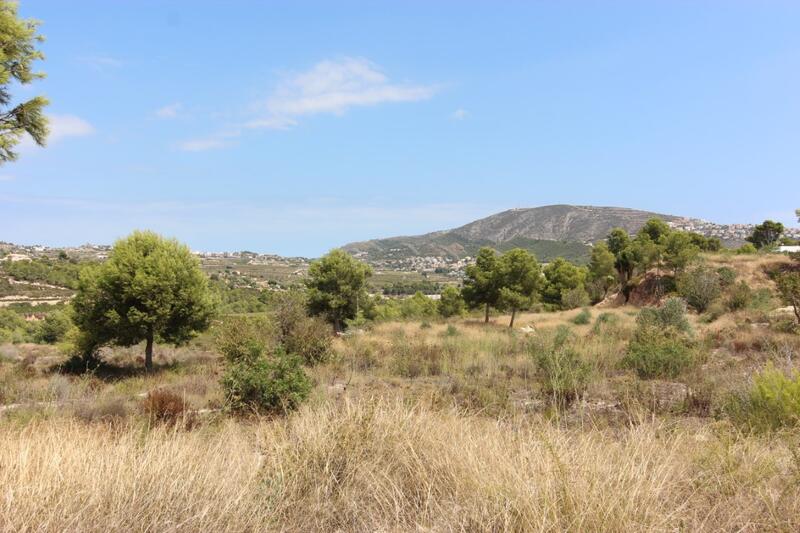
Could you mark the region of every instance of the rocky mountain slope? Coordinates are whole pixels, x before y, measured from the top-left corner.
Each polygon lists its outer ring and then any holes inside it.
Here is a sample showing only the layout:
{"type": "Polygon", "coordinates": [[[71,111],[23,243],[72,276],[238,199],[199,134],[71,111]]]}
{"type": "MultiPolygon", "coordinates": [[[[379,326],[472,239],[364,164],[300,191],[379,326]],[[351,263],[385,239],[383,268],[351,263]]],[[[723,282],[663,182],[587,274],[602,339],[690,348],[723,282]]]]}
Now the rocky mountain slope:
{"type": "Polygon", "coordinates": [[[585,259],[590,244],[604,238],[612,228],[621,227],[632,233],[636,232],[648,219],[655,217],[680,225],[703,224],[698,220],[626,208],[560,205],[508,210],[467,224],[457,228],[418,236],[386,238],[348,244],[343,249],[371,261],[383,261],[398,260],[415,256],[432,256],[456,259],[474,255],[481,246],[491,246],[501,250],[517,247],[523,247],[536,253],[540,260],[547,261],[559,256],[578,261],[585,259]]]}

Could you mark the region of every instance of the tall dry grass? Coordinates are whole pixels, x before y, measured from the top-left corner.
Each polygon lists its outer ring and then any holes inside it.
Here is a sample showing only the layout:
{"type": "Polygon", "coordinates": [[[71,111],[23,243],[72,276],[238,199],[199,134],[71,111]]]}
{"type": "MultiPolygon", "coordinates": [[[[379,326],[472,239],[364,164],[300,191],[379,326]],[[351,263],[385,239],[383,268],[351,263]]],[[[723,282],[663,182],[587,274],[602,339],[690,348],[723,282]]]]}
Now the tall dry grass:
{"type": "Polygon", "coordinates": [[[673,427],[656,422],[609,432],[592,429],[568,430],[530,419],[494,420],[388,401],[360,401],[309,405],[286,419],[247,424],[228,420],[192,431],[79,423],[66,417],[0,427],[0,528],[5,531],[239,531],[262,530],[313,531],[396,531],[419,530],[454,531],[728,531],[797,530],[800,526],[800,470],[789,439],[762,440],[704,426],[673,427]]]}

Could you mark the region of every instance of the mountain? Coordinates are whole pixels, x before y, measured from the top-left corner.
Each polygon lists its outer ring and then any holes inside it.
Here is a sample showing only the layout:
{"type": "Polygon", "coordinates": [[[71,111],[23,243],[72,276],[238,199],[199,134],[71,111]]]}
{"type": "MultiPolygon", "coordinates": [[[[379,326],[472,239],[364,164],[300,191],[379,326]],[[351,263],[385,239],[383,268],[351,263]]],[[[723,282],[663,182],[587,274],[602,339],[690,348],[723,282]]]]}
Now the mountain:
{"type": "Polygon", "coordinates": [[[606,237],[611,229],[619,226],[634,234],[649,219],[654,217],[683,226],[708,224],[698,220],[626,208],[564,205],[551,205],[541,207],[512,209],[472,222],[458,228],[415,236],[386,238],[348,244],[343,247],[346,251],[370,261],[390,261],[422,256],[430,256],[457,259],[475,255],[481,246],[491,246],[501,251],[520,246],[534,252],[541,261],[548,261],[560,256],[575,261],[585,261],[588,255],[589,245],[606,237]]]}

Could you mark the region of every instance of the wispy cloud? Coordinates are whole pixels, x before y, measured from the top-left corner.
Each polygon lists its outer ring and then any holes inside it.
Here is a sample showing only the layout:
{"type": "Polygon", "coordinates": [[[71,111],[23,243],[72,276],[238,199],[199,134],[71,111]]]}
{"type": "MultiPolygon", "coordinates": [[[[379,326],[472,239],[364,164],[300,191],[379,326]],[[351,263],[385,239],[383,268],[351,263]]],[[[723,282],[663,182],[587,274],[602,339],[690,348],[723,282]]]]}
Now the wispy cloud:
{"type": "Polygon", "coordinates": [[[469,115],[469,112],[462,108],[458,108],[460,109],[455,110],[450,116],[451,119],[456,120],[462,120],[466,119],[469,115]]]}
{"type": "Polygon", "coordinates": [[[369,106],[393,102],[413,102],[427,99],[433,96],[437,89],[436,86],[396,83],[392,82],[381,70],[378,66],[364,58],[347,58],[339,60],[328,60],[317,63],[310,70],[289,76],[281,82],[273,93],[267,100],[265,105],[270,117],[294,117],[322,113],[343,114],[352,107],[369,106]]]}
{"type": "Polygon", "coordinates": [[[212,137],[208,138],[200,138],[183,141],[177,144],[178,149],[189,152],[199,152],[223,148],[231,145],[232,143],[225,139],[217,137],[212,137]]]}
{"type": "MultiPolygon", "coordinates": [[[[83,137],[91,135],[96,132],[94,126],[86,120],[75,115],[69,114],[54,114],[47,116],[48,122],[48,126],[50,131],[46,141],[48,146],[52,145],[70,137],[83,137]]],[[[30,151],[38,146],[30,136],[25,135],[22,139],[19,145],[20,151],[25,152],[30,151]]]]}
{"type": "Polygon", "coordinates": [[[75,115],[66,114],[62,115],[48,115],[50,133],[48,137],[48,142],[53,143],[69,137],[81,137],[93,134],[96,130],[88,121],[75,115]]]}
{"type": "Polygon", "coordinates": [[[244,124],[245,128],[254,129],[287,129],[298,124],[295,119],[286,117],[269,117],[267,118],[252,120],[244,124]]]}
{"type": "MultiPolygon", "coordinates": [[[[231,130],[205,138],[183,141],[177,145],[179,149],[187,151],[201,151],[231,146],[230,138],[240,136],[244,130],[268,129],[273,130],[286,130],[299,124],[301,118],[317,114],[344,115],[350,108],[372,106],[386,103],[413,102],[429,99],[437,92],[438,86],[394,82],[375,64],[363,58],[346,57],[338,60],[327,60],[319,62],[306,71],[285,75],[267,98],[252,105],[254,117],[231,130]]],[[[167,113],[172,111],[164,108],[167,113]]]]}
{"type": "Polygon", "coordinates": [[[79,61],[91,67],[96,70],[101,70],[120,68],[124,63],[120,60],[109,56],[101,55],[95,55],[93,56],[84,56],[79,58],[79,61]]]}
{"type": "Polygon", "coordinates": [[[0,174],[0,182],[9,181],[15,180],[17,178],[13,175],[3,174],[0,174]]]}
{"type": "Polygon", "coordinates": [[[155,111],[155,117],[162,119],[172,119],[178,117],[179,114],[183,107],[183,103],[178,102],[166,105],[160,108],[155,111]]]}

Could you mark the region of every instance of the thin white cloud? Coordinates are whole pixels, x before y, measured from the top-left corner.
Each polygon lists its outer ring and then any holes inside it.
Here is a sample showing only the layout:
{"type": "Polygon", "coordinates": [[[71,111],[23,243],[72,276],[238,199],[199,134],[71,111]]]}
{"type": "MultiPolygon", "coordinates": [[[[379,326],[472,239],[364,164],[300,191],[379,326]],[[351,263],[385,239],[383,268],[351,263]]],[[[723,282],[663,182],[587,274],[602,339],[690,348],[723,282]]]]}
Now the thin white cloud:
{"type": "Polygon", "coordinates": [[[242,131],[260,129],[285,130],[298,125],[300,117],[321,114],[342,115],[354,107],[374,106],[385,103],[414,102],[431,98],[439,90],[437,86],[393,82],[377,65],[363,58],[346,57],[341,59],[321,61],[306,71],[285,76],[266,100],[254,104],[255,117],[243,123],[227,134],[214,135],[207,138],[190,140],[179,143],[178,147],[185,151],[201,151],[220,148],[233,144],[224,139],[241,135],[242,131]]]}
{"type": "Polygon", "coordinates": [[[297,125],[297,121],[294,119],[286,117],[267,117],[269,118],[257,119],[247,122],[244,126],[249,129],[276,129],[280,130],[287,129],[293,126],[297,125]]]}
{"type": "Polygon", "coordinates": [[[182,103],[177,102],[170,104],[166,105],[160,108],[155,111],[155,117],[162,119],[171,119],[176,118],[179,114],[183,107],[182,103]]]}
{"type": "MultiPolygon", "coordinates": [[[[89,122],[82,118],[75,115],[67,114],[47,115],[49,132],[45,143],[50,146],[67,138],[74,137],[82,137],[91,135],[95,133],[95,129],[89,122]]],[[[34,140],[29,135],[24,135],[19,144],[19,150],[22,152],[29,152],[38,147],[34,140]]]]}
{"type": "Polygon", "coordinates": [[[436,86],[392,82],[376,65],[365,59],[348,57],[338,60],[327,60],[319,62],[307,71],[288,76],[280,83],[269,98],[261,106],[267,110],[267,116],[250,122],[252,128],[262,123],[264,127],[275,128],[275,124],[280,124],[280,129],[295,124],[297,117],[323,113],[342,115],[349,109],[354,107],[373,106],[384,103],[415,102],[431,98],[437,90],[436,86]]]}
{"type": "Polygon", "coordinates": [[[99,55],[94,56],[88,56],[80,57],[79,61],[97,70],[103,70],[111,68],[118,68],[124,65],[122,61],[109,56],[99,55]]]}
{"type": "Polygon", "coordinates": [[[228,146],[232,143],[224,139],[220,138],[207,138],[203,139],[193,139],[181,142],[177,146],[180,150],[190,152],[199,152],[223,148],[228,146]]]}
{"type": "Polygon", "coordinates": [[[462,120],[466,119],[469,115],[468,111],[462,108],[460,108],[456,110],[451,114],[451,119],[456,120],[462,120]]]}
{"type": "Polygon", "coordinates": [[[81,137],[93,134],[95,131],[94,127],[87,121],[75,115],[64,114],[64,115],[48,115],[50,133],[48,139],[48,143],[54,143],[69,137],[81,137]]]}
{"type": "Polygon", "coordinates": [[[15,180],[17,178],[13,175],[9,175],[5,174],[7,175],[0,175],[0,182],[9,181],[15,180]]]}

